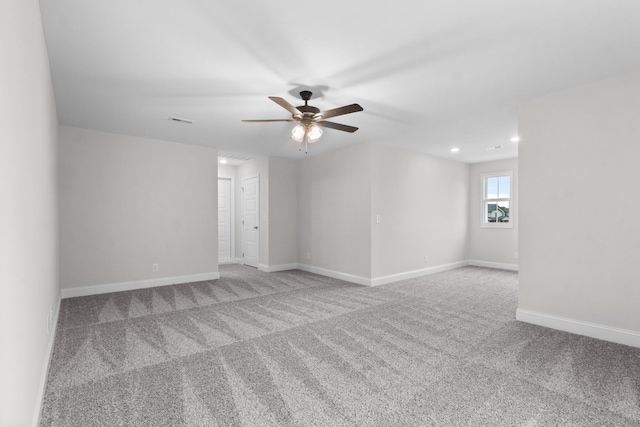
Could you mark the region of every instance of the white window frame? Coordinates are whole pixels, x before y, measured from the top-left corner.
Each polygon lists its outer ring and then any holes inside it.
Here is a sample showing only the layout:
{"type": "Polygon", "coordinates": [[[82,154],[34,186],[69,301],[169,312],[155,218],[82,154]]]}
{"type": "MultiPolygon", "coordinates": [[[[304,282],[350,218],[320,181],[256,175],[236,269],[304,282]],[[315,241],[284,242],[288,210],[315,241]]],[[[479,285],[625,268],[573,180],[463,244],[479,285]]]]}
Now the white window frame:
{"type": "Polygon", "coordinates": [[[481,216],[480,221],[481,228],[513,228],[514,215],[515,213],[513,199],[513,171],[504,171],[500,172],[485,173],[481,175],[481,201],[480,212],[481,216]],[[485,221],[485,206],[488,201],[495,201],[496,203],[503,202],[509,202],[509,222],[505,223],[496,222],[492,223],[485,221]],[[500,177],[503,176],[508,176],[510,184],[509,187],[509,198],[487,198],[487,182],[489,178],[500,177]]]}

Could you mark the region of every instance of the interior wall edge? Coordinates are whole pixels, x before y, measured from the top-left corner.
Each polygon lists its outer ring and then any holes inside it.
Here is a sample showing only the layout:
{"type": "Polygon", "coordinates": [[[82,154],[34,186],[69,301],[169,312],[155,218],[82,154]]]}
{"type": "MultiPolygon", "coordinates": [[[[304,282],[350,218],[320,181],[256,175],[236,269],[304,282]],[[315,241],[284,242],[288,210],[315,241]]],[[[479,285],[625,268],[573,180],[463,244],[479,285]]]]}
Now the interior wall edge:
{"type": "Polygon", "coordinates": [[[392,283],[408,279],[420,277],[451,270],[463,267],[469,265],[469,260],[456,261],[458,262],[449,263],[411,271],[373,278],[372,277],[370,286],[378,286],[392,283]]]}
{"type": "Polygon", "coordinates": [[[364,277],[323,268],[305,264],[300,264],[300,262],[297,266],[300,270],[309,272],[317,274],[358,284],[367,286],[371,286],[371,279],[364,277]]]}
{"type": "Polygon", "coordinates": [[[517,264],[503,263],[487,261],[479,260],[469,260],[469,265],[474,266],[484,267],[491,268],[508,270],[515,271],[519,271],[519,265],[517,264]]]}
{"type": "Polygon", "coordinates": [[[516,320],[523,322],[545,327],[588,337],[625,345],[633,347],[640,348],[640,333],[634,331],[597,324],[574,319],[566,318],[549,314],[518,308],[516,311],[516,320]]]}
{"type": "Polygon", "coordinates": [[[368,278],[305,264],[297,264],[297,268],[301,270],[362,285],[367,286],[378,286],[397,282],[403,280],[420,277],[442,272],[464,267],[471,264],[469,260],[462,260],[452,263],[439,265],[417,270],[410,271],[384,276],[373,278],[368,278]]]}
{"type": "Polygon", "coordinates": [[[39,387],[38,388],[36,400],[36,407],[34,408],[34,412],[32,424],[34,426],[39,426],[45,394],[48,375],[57,333],[57,327],[62,297],[61,291],[59,292],[56,303],[52,323],[53,331],[51,331],[46,350],[39,387]]]}
{"type": "Polygon", "coordinates": [[[211,272],[188,275],[142,280],[114,283],[62,289],[61,299],[85,296],[141,289],[162,286],[172,285],[202,281],[215,280],[220,278],[220,274],[217,270],[216,272],[211,272]]]}
{"type": "Polygon", "coordinates": [[[298,264],[296,263],[287,263],[289,264],[271,265],[259,264],[258,269],[261,271],[268,272],[273,272],[291,270],[298,269],[298,264]]]}

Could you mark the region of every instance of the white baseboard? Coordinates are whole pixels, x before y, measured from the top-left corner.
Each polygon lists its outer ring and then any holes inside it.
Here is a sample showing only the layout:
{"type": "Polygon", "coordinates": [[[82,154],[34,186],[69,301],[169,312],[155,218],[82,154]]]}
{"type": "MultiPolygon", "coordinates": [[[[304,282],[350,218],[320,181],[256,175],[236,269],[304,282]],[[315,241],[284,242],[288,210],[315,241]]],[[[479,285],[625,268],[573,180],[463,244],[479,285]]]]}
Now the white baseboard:
{"type": "Polygon", "coordinates": [[[362,285],[371,286],[371,279],[360,276],[339,272],[318,267],[308,265],[304,264],[297,264],[297,268],[301,270],[318,274],[325,276],[342,280],[362,285]]]}
{"type": "Polygon", "coordinates": [[[237,262],[236,260],[232,259],[228,260],[222,261],[218,261],[218,265],[236,264],[237,262]]]}
{"type": "Polygon", "coordinates": [[[244,265],[244,263],[243,258],[235,258],[235,263],[237,264],[244,265]]]}
{"type": "Polygon", "coordinates": [[[322,275],[347,281],[367,286],[377,286],[385,284],[392,283],[402,280],[419,277],[460,268],[469,265],[479,265],[490,268],[513,269],[517,270],[517,265],[493,263],[478,261],[463,260],[457,262],[446,264],[385,276],[374,278],[368,278],[349,274],[304,264],[297,264],[298,269],[322,275]]]}
{"type": "Polygon", "coordinates": [[[220,272],[205,273],[154,279],[115,283],[62,289],[61,298],[67,298],[116,292],[141,289],[160,286],[218,279],[220,278],[220,272]]]}
{"type": "Polygon", "coordinates": [[[424,276],[455,269],[469,265],[469,261],[462,261],[440,265],[422,269],[405,272],[391,275],[383,276],[371,279],[371,283],[370,286],[377,286],[395,282],[402,280],[424,276]]]}
{"type": "Polygon", "coordinates": [[[56,306],[52,322],[52,329],[50,333],[49,339],[45,355],[40,382],[37,392],[36,401],[37,402],[32,419],[32,426],[36,427],[40,425],[40,420],[44,398],[50,363],[54,346],[61,303],[61,295],[59,294],[57,298],[56,306]]]}
{"type": "Polygon", "coordinates": [[[598,339],[639,348],[640,348],[640,333],[638,332],[602,325],[536,312],[518,308],[516,312],[516,320],[550,328],[598,339]]]}
{"type": "Polygon", "coordinates": [[[287,264],[275,265],[270,266],[263,264],[259,264],[258,269],[265,272],[273,272],[289,270],[298,269],[298,264],[296,263],[291,263],[287,264]]]}
{"type": "Polygon", "coordinates": [[[508,270],[517,271],[519,270],[519,265],[517,264],[501,263],[485,261],[477,260],[469,260],[467,265],[475,266],[491,268],[508,270]]]}

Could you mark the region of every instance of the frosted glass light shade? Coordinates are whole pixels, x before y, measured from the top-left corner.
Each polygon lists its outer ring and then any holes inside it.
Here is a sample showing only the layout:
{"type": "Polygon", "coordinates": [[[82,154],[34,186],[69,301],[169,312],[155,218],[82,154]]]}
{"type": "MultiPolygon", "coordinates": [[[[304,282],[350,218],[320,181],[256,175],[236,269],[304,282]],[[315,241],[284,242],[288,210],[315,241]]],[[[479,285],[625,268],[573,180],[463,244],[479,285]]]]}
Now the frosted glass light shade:
{"type": "Polygon", "coordinates": [[[305,128],[303,125],[299,124],[299,125],[295,126],[292,131],[291,133],[291,137],[294,141],[301,142],[302,142],[305,135],[305,128]]]}
{"type": "Polygon", "coordinates": [[[315,125],[310,125],[308,133],[307,140],[309,143],[313,143],[317,141],[321,136],[323,132],[321,128],[320,127],[315,125]]]}

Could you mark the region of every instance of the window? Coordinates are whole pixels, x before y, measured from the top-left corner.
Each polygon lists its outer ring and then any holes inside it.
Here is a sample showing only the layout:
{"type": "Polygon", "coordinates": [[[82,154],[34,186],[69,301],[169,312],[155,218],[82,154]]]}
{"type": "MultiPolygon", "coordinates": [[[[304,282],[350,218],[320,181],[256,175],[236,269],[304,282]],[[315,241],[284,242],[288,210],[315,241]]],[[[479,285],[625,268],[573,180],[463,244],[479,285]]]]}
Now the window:
{"type": "Polygon", "coordinates": [[[511,191],[512,183],[512,171],[487,174],[482,174],[482,227],[495,228],[512,228],[513,213],[511,201],[512,195],[511,191]]]}

